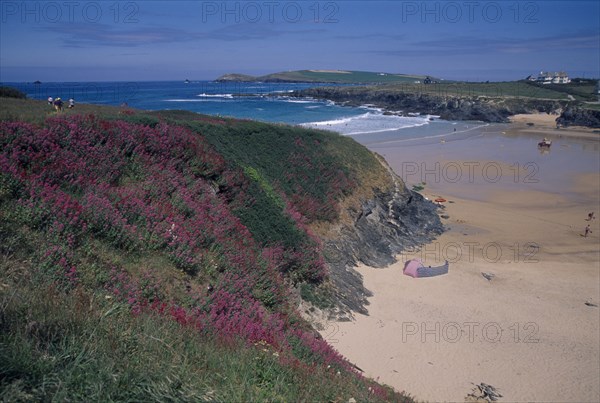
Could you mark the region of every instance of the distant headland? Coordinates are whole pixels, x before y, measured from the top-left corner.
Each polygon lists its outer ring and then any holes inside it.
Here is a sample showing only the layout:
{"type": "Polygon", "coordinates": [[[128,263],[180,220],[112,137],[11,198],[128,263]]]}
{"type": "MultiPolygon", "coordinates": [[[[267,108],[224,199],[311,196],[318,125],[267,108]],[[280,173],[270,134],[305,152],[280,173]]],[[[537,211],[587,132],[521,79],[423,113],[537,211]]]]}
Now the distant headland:
{"type": "Polygon", "coordinates": [[[527,77],[521,80],[498,82],[472,82],[445,80],[427,75],[416,75],[376,72],[340,70],[297,70],[257,76],[238,74],[226,74],[216,79],[217,82],[245,82],[312,83],[325,85],[290,92],[289,96],[323,99],[350,106],[371,105],[385,110],[387,114],[405,115],[415,113],[436,115],[448,120],[475,120],[487,122],[508,122],[510,116],[527,113],[547,113],[557,116],[557,126],[575,125],[600,129],[600,97],[598,79],[570,78],[563,82],[527,77]]]}
{"type": "Polygon", "coordinates": [[[232,73],[223,75],[216,79],[217,82],[278,82],[301,83],[328,83],[351,84],[398,83],[421,83],[429,77],[425,75],[415,75],[379,72],[320,69],[318,70],[302,70],[281,72],[258,76],[232,73]]]}

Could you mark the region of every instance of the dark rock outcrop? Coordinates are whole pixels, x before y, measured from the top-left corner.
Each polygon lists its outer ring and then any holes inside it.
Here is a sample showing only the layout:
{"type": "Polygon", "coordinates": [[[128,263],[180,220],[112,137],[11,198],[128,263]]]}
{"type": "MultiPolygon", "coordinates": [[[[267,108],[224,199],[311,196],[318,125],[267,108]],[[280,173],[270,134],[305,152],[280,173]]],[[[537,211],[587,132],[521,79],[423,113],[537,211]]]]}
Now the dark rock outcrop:
{"type": "Polygon", "coordinates": [[[462,96],[450,96],[405,92],[392,89],[388,90],[374,87],[319,87],[294,92],[289,95],[300,97],[310,97],[318,99],[325,99],[350,106],[358,106],[368,104],[401,114],[416,113],[436,115],[446,120],[475,120],[488,122],[507,123],[509,116],[521,113],[543,112],[554,113],[565,106],[565,101],[521,98],[505,98],[462,96]]]}
{"type": "Polygon", "coordinates": [[[557,124],[564,126],[583,126],[593,128],[600,128],[600,110],[593,110],[578,108],[566,108],[562,113],[557,119],[557,124]]]}
{"type": "Polygon", "coordinates": [[[401,179],[390,172],[395,183],[395,189],[385,192],[378,192],[375,198],[364,202],[359,211],[352,211],[351,214],[355,221],[351,227],[342,227],[337,238],[324,242],[324,254],[331,270],[330,276],[334,286],[337,309],[334,315],[340,318],[352,317],[352,312],[367,314],[368,297],[372,295],[364,286],[360,274],[353,268],[360,263],[380,269],[395,262],[395,256],[401,252],[429,242],[445,230],[437,213],[437,206],[418,193],[407,189],[401,179]]]}

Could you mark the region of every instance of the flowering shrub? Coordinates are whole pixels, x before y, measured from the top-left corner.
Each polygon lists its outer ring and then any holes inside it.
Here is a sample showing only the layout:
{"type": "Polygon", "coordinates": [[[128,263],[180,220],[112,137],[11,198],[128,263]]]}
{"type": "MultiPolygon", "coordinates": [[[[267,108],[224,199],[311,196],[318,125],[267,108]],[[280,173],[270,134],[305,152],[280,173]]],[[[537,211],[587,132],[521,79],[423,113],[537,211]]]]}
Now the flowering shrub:
{"type": "MultiPolygon", "coordinates": [[[[0,204],[11,207],[8,214],[13,221],[39,234],[45,246],[36,253],[39,271],[53,280],[70,287],[78,286],[94,264],[106,273],[96,279],[110,296],[129,306],[135,315],[146,309],[171,317],[180,324],[192,326],[226,340],[241,338],[251,343],[264,342],[281,352],[281,359],[300,360],[308,365],[323,364],[349,368],[345,360],[323,341],[317,341],[309,330],[297,329],[293,324],[302,321],[288,302],[286,277],[294,282],[321,282],[326,276],[320,241],[310,231],[308,223],[320,219],[332,220],[336,214],[336,201],[352,184],[347,174],[318,158],[314,148],[307,148],[299,138],[284,139],[294,149],[279,163],[291,164],[286,176],[274,176],[263,169],[247,168],[225,159],[205,137],[183,126],[166,124],[157,119],[134,114],[125,116],[128,120],[104,121],[93,116],[49,117],[42,128],[18,122],[0,122],[0,204]],[[103,260],[94,248],[98,243],[127,254],[157,254],[166,257],[175,267],[200,283],[210,281],[214,283],[209,294],[191,288],[185,296],[173,292],[160,273],[145,268],[136,274],[113,262],[103,260]]],[[[219,121],[217,126],[235,133],[235,129],[219,121]]],[[[213,122],[200,122],[206,128],[213,122]]]]}
{"type": "Polygon", "coordinates": [[[357,186],[354,175],[346,167],[345,162],[327,149],[330,141],[329,135],[314,131],[266,124],[258,122],[238,122],[230,127],[211,126],[190,122],[189,126],[206,137],[222,155],[235,162],[261,184],[265,181],[281,195],[285,196],[293,202],[297,210],[310,222],[320,220],[331,221],[336,219],[339,213],[337,205],[340,198],[352,192],[357,186]]]}
{"type": "Polygon", "coordinates": [[[40,268],[43,276],[51,279],[65,287],[70,288],[77,285],[78,281],[78,277],[77,270],[74,264],[74,260],[72,252],[59,245],[49,245],[49,248],[43,252],[43,256],[40,260],[40,268]]]}

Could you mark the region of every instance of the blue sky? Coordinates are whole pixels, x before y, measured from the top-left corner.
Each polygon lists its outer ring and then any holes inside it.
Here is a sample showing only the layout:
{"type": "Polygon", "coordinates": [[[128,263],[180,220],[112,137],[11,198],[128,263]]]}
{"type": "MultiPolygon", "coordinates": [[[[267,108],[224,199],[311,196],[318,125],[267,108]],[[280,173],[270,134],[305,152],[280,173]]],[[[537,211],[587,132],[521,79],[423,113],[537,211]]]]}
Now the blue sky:
{"type": "Polygon", "coordinates": [[[257,75],[280,71],[306,69],[338,69],[433,75],[441,78],[477,81],[518,79],[541,70],[565,70],[572,76],[600,77],[600,1],[265,1],[89,1],[85,0],[29,1],[0,0],[0,81],[119,81],[213,79],[224,73],[236,72],[257,75]]]}

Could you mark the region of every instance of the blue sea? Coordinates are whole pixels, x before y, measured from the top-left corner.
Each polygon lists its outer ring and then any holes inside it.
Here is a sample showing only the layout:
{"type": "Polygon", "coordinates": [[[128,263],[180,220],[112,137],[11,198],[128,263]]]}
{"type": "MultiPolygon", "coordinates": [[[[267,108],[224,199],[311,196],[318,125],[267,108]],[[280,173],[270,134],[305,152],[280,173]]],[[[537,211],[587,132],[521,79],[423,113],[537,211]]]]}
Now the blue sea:
{"type": "Polygon", "coordinates": [[[126,104],[131,107],[147,110],[158,110],[181,109],[203,114],[224,116],[295,125],[335,131],[354,138],[364,145],[399,145],[405,142],[424,141],[439,142],[479,135],[479,129],[486,124],[479,122],[453,122],[441,120],[437,116],[423,115],[399,116],[384,114],[382,110],[369,105],[354,107],[338,105],[333,102],[308,98],[297,98],[288,96],[291,91],[332,84],[260,83],[222,83],[211,81],[170,81],[166,82],[87,82],[53,83],[4,83],[19,89],[35,100],[60,97],[64,100],[72,98],[78,103],[90,103],[116,106],[126,104]]]}

